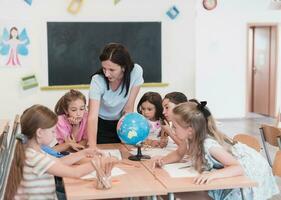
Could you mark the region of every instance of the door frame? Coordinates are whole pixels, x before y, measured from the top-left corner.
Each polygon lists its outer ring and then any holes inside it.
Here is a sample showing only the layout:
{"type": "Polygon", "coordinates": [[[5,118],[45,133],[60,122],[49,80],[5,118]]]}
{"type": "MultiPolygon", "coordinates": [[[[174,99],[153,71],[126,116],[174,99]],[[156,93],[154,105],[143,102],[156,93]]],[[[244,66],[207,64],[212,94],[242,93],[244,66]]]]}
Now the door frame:
{"type": "Polygon", "coordinates": [[[273,80],[269,81],[274,85],[275,91],[275,96],[273,104],[275,105],[270,105],[270,107],[273,106],[273,110],[269,109],[273,111],[269,111],[270,116],[275,117],[277,113],[277,87],[277,75],[279,71],[278,69],[278,65],[279,39],[279,24],[277,23],[248,23],[247,26],[247,30],[246,35],[247,33],[246,51],[247,49],[246,61],[247,65],[246,70],[246,83],[247,85],[245,98],[246,96],[246,114],[252,111],[252,89],[253,81],[252,77],[253,75],[252,66],[253,62],[252,49],[253,42],[250,36],[252,36],[251,29],[253,27],[275,27],[276,31],[276,43],[275,47],[276,53],[274,61],[275,65],[276,72],[273,80]]]}

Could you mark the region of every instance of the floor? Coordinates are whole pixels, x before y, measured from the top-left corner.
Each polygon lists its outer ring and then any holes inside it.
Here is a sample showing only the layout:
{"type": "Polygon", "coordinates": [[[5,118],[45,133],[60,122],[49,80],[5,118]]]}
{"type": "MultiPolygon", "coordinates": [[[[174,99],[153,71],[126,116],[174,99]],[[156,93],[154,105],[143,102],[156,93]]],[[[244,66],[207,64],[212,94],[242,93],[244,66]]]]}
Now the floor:
{"type": "MultiPolygon", "coordinates": [[[[225,134],[231,137],[231,138],[235,135],[240,133],[249,134],[255,136],[260,142],[261,145],[262,143],[261,138],[259,130],[261,124],[267,124],[276,125],[276,119],[270,117],[257,114],[253,113],[249,113],[246,118],[230,119],[219,119],[217,124],[219,129],[220,130],[225,134]]],[[[277,148],[269,146],[269,150],[272,158],[274,158],[275,153],[277,149],[277,148]]],[[[261,151],[262,155],[263,154],[265,152],[261,151]]]]}
{"type": "MultiPolygon", "coordinates": [[[[260,142],[261,145],[262,143],[260,135],[259,128],[262,124],[268,124],[275,125],[276,123],[276,119],[269,117],[252,113],[250,113],[246,118],[234,119],[218,119],[217,122],[218,128],[225,134],[231,137],[232,137],[237,134],[240,133],[250,134],[256,137],[260,142]]],[[[278,149],[272,146],[269,149],[271,157],[272,158],[274,158],[275,152],[278,149]]],[[[272,200],[281,200],[281,194],[277,195],[270,199],[272,200]]],[[[281,179],[278,180],[279,189],[281,190],[281,179]]],[[[261,153],[265,156],[264,152],[262,149],[261,153]]]]}

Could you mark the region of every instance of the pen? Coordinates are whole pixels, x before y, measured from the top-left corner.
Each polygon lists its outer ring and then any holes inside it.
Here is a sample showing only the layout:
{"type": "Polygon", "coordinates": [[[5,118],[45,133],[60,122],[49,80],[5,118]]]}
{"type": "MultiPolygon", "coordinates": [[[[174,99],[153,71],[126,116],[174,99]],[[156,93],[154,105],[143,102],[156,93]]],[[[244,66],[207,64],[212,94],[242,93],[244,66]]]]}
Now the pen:
{"type": "Polygon", "coordinates": [[[189,168],[192,166],[188,165],[186,166],[180,167],[177,169],[182,169],[189,168]]]}

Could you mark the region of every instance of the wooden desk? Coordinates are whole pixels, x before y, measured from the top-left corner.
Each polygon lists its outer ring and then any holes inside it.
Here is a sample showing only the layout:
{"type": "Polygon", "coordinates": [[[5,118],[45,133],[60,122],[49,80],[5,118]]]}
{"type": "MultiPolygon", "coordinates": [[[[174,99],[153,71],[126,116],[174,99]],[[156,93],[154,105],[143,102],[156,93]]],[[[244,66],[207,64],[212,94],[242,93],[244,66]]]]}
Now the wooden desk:
{"type": "MultiPolygon", "coordinates": [[[[163,195],[167,194],[165,187],[147,170],[145,166],[138,162],[134,162],[134,164],[138,164],[139,167],[131,166],[123,164],[119,164],[116,166],[127,172],[126,174],[115,177],[112,178],[112,188],[108,190],[96,190],[96,180],[85,180],[69,178],[63,178],[65,186],[65,191],[68,200],[76,199],[74,200],[85,199],[98,199],[115,198],[119,198],[139,196],[144,196],[163,195]]],[[[98,148],[103,149],[119,149],[122,155],[123,159],[127,159],[129,153],[127,149],[124,145],[116,144],[108,144],[104,145],[98,145],[98,148]]]]}
{"type": "MultiPolygon", "coordinates": [[[[257,186],[256,182],[251,180],[245,176],[240,176],[228,178],[213,180],[211,183],[207,184],[199,185],[192,183],[193,179],[188,177],[182,178],[174,178],[170,177],[168,173],[163,169],[157,167],[154,171],[155,176],[166,188],[168,193],[182,192],[203,191],[209,190],[226,189],[236,188],[251,187],[257,186]]],[[[147,169],[151,171],[149,161],[142,161],[142,162],[147,168],[147,169]]]]}

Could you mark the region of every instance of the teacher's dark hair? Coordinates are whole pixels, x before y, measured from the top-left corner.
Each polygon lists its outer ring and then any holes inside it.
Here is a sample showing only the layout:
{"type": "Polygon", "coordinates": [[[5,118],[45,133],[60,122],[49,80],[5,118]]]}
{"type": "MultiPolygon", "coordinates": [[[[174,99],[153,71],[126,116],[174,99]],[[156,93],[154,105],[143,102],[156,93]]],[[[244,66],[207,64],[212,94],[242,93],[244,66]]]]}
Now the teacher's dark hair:
{"type": "MultiPolygon", "coordinates": [[[[134,64],[128,51],[126,47],[119,43],[108,43],[104,48],[99,56],[100,62],[104,61],[109,60],[114,63],[120,65],[123,70],[124,70],[124,74],[122,82],[122,88],[120,94],[121,94],[125,87],[125,94],[124,96],[126,97],[129,91],[130,81],[130,75],[132,70],[134,66],[134,64]]],[[[100,68],[97,72],[92,75],[98,74],[103,75],[106,81],[108,91],[109,89],[109,82],[107,78],[105,76],[102,68],[100,68]]]]}

